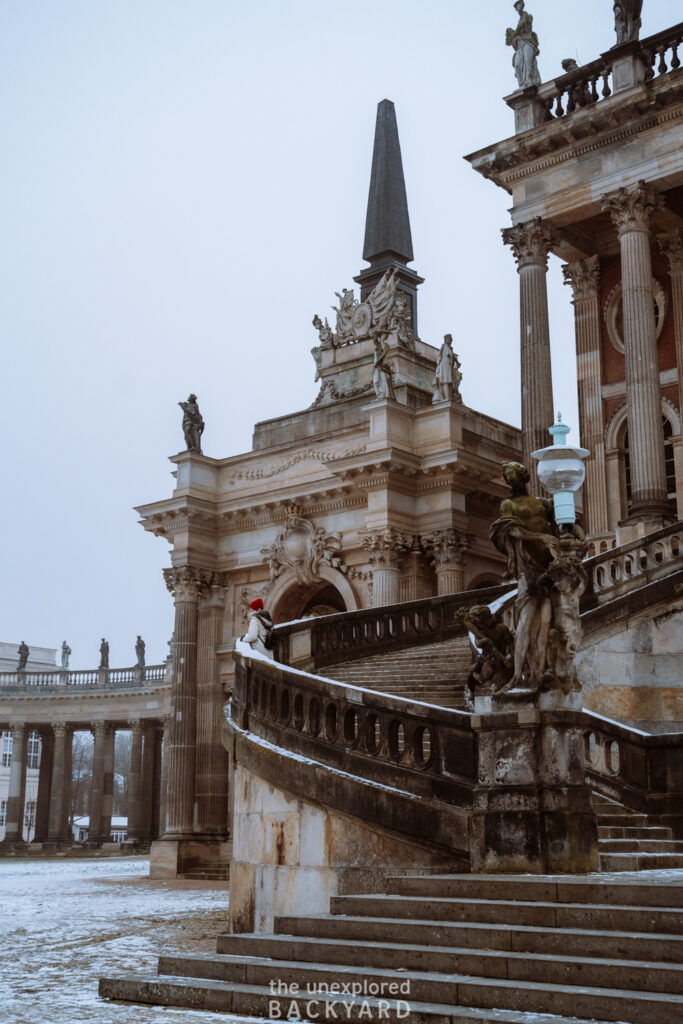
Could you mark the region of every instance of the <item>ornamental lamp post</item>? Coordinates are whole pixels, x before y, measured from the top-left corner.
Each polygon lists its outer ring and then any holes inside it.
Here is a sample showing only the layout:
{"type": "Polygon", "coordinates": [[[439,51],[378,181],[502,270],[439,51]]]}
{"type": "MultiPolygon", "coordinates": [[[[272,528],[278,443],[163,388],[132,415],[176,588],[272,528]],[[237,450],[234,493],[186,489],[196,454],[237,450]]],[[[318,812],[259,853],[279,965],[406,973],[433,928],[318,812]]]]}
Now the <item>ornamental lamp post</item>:
{"type": "Polygon", "coordinates": [[[556,522],[559,526],[576,524],[575,495],[583,484],[586,475],[584,461],[591,453],[587,449],[567,445],[566,440],[570,427],[563,423],[561,413],[558,413],[557,423],[550,427],[549,431],[553,438],[553,444],[532,453],[532,457],[538,460],[538,476],[541,483],[553,497],[556,522]]]}

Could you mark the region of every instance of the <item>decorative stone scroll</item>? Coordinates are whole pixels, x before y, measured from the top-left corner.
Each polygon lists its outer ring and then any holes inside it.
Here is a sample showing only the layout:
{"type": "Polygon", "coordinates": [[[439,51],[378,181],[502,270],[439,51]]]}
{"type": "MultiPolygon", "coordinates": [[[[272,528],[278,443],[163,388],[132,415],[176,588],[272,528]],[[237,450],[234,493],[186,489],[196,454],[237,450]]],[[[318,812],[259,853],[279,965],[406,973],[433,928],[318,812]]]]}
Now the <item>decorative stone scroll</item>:
{"type": "Polygon", "coordinates": [[[320,566],[326,565],[343,573],[347,571],[344,561],[338,554],[341,547],[341,538],[337,535],[328,533],[322,528],[299,516],[294,515],[288,518],[285,528],[278,534],[274,543],[261,549],[261,553],[269,563],[271,582],[275,580],[286,570],[292,570],[300,583],[307,584],[321,581],[320,566]]]}

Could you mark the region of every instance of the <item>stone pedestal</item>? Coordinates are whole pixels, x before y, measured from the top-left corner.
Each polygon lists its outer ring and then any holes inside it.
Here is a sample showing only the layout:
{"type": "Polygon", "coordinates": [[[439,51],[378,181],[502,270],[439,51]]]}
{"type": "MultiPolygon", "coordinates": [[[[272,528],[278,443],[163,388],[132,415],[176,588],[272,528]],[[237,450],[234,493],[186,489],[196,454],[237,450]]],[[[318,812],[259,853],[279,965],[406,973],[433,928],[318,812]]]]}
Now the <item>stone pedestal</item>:
{"type": "Polygon", "coordinates": [[[188,872],[225,868],[229,868],[232,854],[232,843],[212,836],[197,835],[178,839],[164,837],[152,843],[150,855],[150,878],[175,878],[188,872]]]}
{"type": "Polygon", "coordinates": [[[515,133],[518,134],[539,127],[545,123],[549,118],[545,103],[539,98],[537,86],[530,86],[505,97],[505,101],[515,114],[515,133]]]}
{"type": "Polygon", "coordinates": [[[583,873],[598,870],[597,825],[591,802],[591,792],[585,780],[582,729],[577,711],[566,705],[573,703],[580,704],[580,696],[555,698],[549,693],[536,706],[526,697],[517,702],[513,696],[500,700],[477,696],[472,723],[478,737],[478,785],[475,790],[470,836],[471,871],[485,873],[583,873]]]}

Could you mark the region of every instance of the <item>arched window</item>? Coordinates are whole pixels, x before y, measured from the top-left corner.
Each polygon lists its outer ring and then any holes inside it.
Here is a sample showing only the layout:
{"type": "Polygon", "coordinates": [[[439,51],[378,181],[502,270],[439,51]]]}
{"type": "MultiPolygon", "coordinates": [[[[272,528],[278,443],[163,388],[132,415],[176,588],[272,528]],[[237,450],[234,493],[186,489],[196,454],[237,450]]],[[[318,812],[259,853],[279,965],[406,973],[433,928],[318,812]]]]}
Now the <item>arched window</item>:
{"type": "MultiPolygon", "coordinates": [[[[674,512],[676,508],[676,485],[674,455],[674,449],[672,441],[673,431],[672,425],[666,416],[662,416],[663,425],[667,496],[670,506],[674,512]]],[[[632,502],[631,469],[628,428],[624,435],[624,469],[628,509],[630,514],[632,502]]]]}

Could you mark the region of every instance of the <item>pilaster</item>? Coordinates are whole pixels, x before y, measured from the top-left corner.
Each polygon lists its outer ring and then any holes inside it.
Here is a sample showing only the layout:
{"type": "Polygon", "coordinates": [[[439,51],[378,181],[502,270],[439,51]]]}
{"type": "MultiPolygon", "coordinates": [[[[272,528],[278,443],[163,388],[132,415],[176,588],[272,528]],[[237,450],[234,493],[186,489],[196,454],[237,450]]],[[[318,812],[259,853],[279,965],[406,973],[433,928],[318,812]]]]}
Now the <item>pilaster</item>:
{"type": "Polygon", "coordinates": [[[520,280],[520,322],[521,392],[523,459],[531,475],[530,488],[532,493],[538,493],[539,486],[535,464],[530,458],[531,452],[546,446],[548,428],[555,420],[553,397],[547,286],[546,279],[549,253],[557,243],[557,236],[553,226],[539,218],[502,230],[503,242],[511,247],[517,263],[520,280]]]}
{"type": "Polygon", "coordinates": [[[600,278],[600,263],[598,255],[563,266],[564,282],[572,287],[575,323],[580,431],[582,444],[592,452],[586,461],[586,483],[583,490],[585,527],[589,536],[600,536],[609,532],[609,522],[601,387],[602,383],[600,317],[598,294],[600,278]]]}

